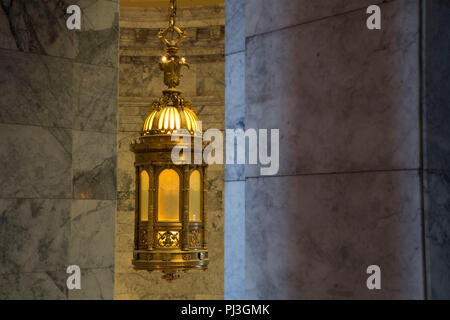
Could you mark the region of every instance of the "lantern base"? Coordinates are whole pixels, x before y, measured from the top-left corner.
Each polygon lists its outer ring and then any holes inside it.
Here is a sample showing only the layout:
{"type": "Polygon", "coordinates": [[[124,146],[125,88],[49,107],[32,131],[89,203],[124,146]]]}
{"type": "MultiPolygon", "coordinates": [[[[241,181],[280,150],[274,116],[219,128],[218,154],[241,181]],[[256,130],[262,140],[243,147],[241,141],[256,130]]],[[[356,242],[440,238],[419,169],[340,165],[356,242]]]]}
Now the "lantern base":
{"type": "Polygon", "coordinates": [[[135,270],[160,271],[164,272],[162,278],[171,281],[180,278],[179,271],[200,270],[206,270],[209,262],[208,257],[208,251],[198,249],[196,250],[189,250],[185,251],[179,250],[135,250],[132,262],[135,270]]]}

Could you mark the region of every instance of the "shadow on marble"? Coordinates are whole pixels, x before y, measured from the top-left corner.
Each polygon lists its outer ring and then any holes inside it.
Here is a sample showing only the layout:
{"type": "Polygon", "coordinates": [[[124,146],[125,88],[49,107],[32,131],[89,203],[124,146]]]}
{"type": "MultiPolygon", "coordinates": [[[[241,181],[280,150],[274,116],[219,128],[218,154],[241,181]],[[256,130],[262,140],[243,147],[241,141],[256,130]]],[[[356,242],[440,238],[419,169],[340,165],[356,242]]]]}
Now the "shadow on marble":
{"type": "Polygon", "coordinates": [[[450,266],[450,172],[436,171],[427,171],[425,174],[425,219],[426,231],[427,255],[428,262],[427,269],[427,275],[429,291],[429,297],[432,299],[450,299],[450,276],[449,272],[450,266]]]}
{"type": "Polygon", "coordinates": [[[284,28],[334,16],[358,9],[365,9],[370,5],[382,3],[382,0],[316,0],[312,1],[308,0],[277,0],[276,2],[269,0],[246,0],[245,12],[246,22],[246,35],[247,37],[284,28]]]}
{"type": "MultiPolygon", "coordinates": [[[[247,108],[245,128],[265,129],[276,128],[280,129],[280,168],[278,174],[327,173],[332,172],[401,169],[413,169],[419,167],[419,128],[418,109],[419,105],[418,24],[418,2],[401,0],[382,4],[383,15],[389,23],[380,31],[374,32],[363,27],[365,9],[319,21],[252,38],[247,43],[246,80],[247,108]]],[[[260,175],[257,166],[246,166],[246,177],[260,175]]]]}
{"type": "Polygon", "coordinates": [[[450,123],[448,119],[450,118],[450,83],[449,79],[450,71],[450,63],[448,58],[448,54],[442,54],[450,52],[450,25],[449,21],[450,11],[450,2],[439,0],[425,2],[425,42],[426,48],[424,60],[425,68],[425,105],[424,109],[425,135],[425,168],[432,170],[450,170],[450,123]]]}
{"type": "Polygon", "coordinates": [[[415,171],[390,172],[296,176],[286,177],[254,178],[246,180],[246,299],[424,299],[424,291],[420,197],[419,174],[415,171]],[[366,286],[366,268],[374,264],[380,266],[382,275],[381,290],[368,290],[366,286]]]}

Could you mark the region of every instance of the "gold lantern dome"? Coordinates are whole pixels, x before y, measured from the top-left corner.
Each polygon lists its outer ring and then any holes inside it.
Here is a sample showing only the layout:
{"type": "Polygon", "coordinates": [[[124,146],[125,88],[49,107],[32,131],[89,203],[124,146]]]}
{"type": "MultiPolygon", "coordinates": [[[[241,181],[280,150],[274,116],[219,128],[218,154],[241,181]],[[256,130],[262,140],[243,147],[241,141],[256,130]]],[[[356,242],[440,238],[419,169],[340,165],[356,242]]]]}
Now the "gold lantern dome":
{"type": "Polygon", "coordinates": [[[181,129],[187,130],[191,134],[198,134],[200,129],[197,124],[198,118],[194,111],[192,110],[190,101],[179,97],[179,92],[172,90],[172,94],[165,96],[162,101],[155,101],[152,109],[147,116],[142,127],[142,135],[159,134],[171,134],[180,130],[181,129]],[[175,104],[172,100],[168,104],[164,99],[170,99],[173,94],[175,97],[175,104]],[[167,105],[161,108],[161,104],[167,105]]]}

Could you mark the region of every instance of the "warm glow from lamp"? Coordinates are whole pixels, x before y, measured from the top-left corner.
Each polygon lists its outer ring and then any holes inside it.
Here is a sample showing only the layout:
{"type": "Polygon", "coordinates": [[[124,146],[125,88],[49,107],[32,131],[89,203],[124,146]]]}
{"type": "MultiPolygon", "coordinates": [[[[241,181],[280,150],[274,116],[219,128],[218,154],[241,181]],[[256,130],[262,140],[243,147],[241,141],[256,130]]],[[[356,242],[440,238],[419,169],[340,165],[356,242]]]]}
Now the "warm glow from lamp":
{"type": "Polygon", "coordinates": [[[179,195],[180,181],[178,173],[172,169],[165,169],[159,174],[158,201],[158,221],[179,221],[179,195]]]}
{"type": "Polygon", "coordinates": [[[148,221],[148,215],[149,193],[149,176],[147,172],[148,171],[143,170],[140,174],[139,202],[140,210],[140,220],[143,221],[148,221]]]}
{"type": "Polygon", "coordinates": [[[200,178],[200,173],[198,170],[194,170],[190,175],[189,186],[189,221],[201,221],[200,210],[201,195],[200,190],[201,183],[200,178]]]}

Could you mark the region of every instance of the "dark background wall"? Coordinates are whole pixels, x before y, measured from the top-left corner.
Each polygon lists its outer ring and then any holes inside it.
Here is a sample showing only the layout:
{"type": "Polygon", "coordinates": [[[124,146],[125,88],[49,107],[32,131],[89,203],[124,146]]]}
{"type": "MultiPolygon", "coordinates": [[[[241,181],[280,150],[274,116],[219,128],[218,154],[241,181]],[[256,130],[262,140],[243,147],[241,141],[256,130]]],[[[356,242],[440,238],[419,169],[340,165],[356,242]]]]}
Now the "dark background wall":
{"type": "Polygon", "coordinates": [[[118,1],[79,1],[75,0],[47,1],[13,1],[1,0],[0,5],[0,264],[0,299],[50,299],[85,298],[104,299],[113,298],[114,242],[116,203],[116,161],[118,37],[118,1]],[[82,31],[71,31],[66,28],[66,7],[77,3],[82,9],[82,31]],[[66,285],[66,267],[76,263],[81,269],[81,290],[68,291],[66,285]]]}
{"type": "Polygon", "coordinates": [[[422,33],[423,39],[423,80],[422,84],[423,106],[423,157],[424,179],[424,198],[426,241],[428,298],[450,299],[450,152],[450,22],[450,2],[443,0],[424,1],[422,16],[424,20],[422,33]]]}

